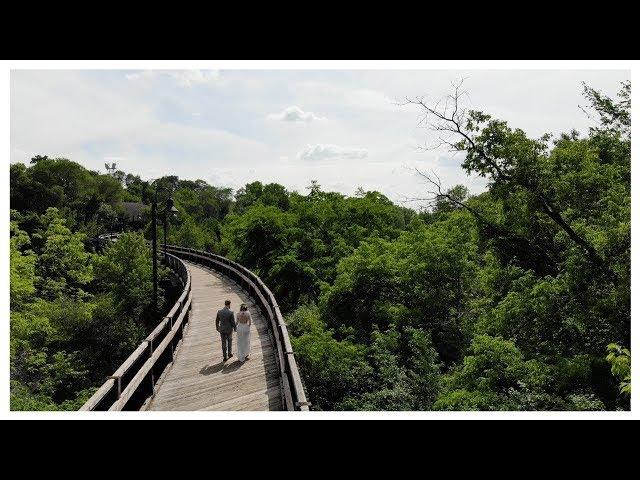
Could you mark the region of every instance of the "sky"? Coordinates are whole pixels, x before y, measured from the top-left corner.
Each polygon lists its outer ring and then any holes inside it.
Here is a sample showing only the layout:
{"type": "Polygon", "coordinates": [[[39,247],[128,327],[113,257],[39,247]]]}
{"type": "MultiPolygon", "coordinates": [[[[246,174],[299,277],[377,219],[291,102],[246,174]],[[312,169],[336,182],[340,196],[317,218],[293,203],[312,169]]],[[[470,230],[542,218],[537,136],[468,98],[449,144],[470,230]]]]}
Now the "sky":
{"type": "Polygon", "coordinates": [[[427,188],[416,175],[414,168],[438,174],[444,186],[466,185],[473,194],[484,190],[484,179],[468,175],[459,167],[463,157],[440,149],[420,149],[437,144],[437,135],[420,125],[418,108],[399,105],[404,99],[420,96],[434,103],[452,92],[452,84],[464,77],[465,105],[504,120],[536,137],[548,132],[555,135],[575,129],[585,134],[592,122],[578,107],[583,104],[581,81],[612,96],[619,90],[620,82],[631,78],[628,70],[469,70],[135,70],[12,70],[10,77],[10,161],[27,163],[37,154],[71,159],[94,171],[106,172],[104,162],[115,162],[119,169],[151,180],[167,174],[186,179],[203,179],[213,185],[239,188],[250,181],[276,182],[303,193],[312,180],[317,180],[323,189],[351,195],[360,187],[381,192],[397,203],[425,195],[427,188]]]}

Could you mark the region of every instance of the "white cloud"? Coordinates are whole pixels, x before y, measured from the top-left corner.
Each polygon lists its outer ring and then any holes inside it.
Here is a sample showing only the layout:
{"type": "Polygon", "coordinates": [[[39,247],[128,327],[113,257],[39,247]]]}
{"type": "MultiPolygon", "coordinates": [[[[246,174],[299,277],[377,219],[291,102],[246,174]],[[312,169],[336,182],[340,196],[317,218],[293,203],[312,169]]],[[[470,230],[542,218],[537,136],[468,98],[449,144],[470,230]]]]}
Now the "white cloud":
{"type": "Polygon", "coordinates": [[[307,145],[302,151],[298,153],[298,159],[309,161],[344,159],[348,160],[363,159],[368,156],[368,150],[360,148],[344,147],[332,144],[318,144],[314,145],[307,145]]]}
{"type": "MultiPolygon", "coordinates": [[[[467,74],[461,71],[248,71],[224,71],[141,70],[123,71],[56,71],[12,70],[11,75],[11,97],[10,162],[28,162],[33,155],[65,156],[92,169],[103,171],[105,162],[117,162],[119,169],[149,178],[172,174],[191,179],[203,178],[222,186],[237,188],[251,181],[276,182],[305,193],[311,179],[317,179],[323,187],[352,194],[359,184],[366,190],[377,189],[394,200],[424,196],[425,189],[412,167],[437,173],[446,187],[464,183],[474,192],[482,190],[487,181],[468,176],[459,166],[459,159],[451,159],[442,151],[418,151],[417,146],[437,144],[437,135],[418,126],[418,110],[394,105],[392,100],[425,93],[435,100],[450,92],[450,82],[467,74]],[[267,114],[282,115],[285,106],[295,106],[290,123],[267,122],[267,114]],[[316,122],[323,115],[331,121],[316,122]]],[[[612,96],[618,89],[618,82],[629,77],[628,71],[474,71],[465,88],[469,89],[472,107],[495,113],[534,136],[546,131],[558,132],[572,127],[584,132],[591,123],[576,106],[581,103],[581,79],[612,96]]]]}
{"type": "Polygon", "coordinates": [[[197,85],[214,84],[219,84],[223,80],[218,70],[145,70],[143,71],[125,74],[125,78],[132,81],[147,80],[155,78],[166,77],[173,79],[180,86],[190,88],[197,85]]]}
{"type": "Polygon", "coordinates": [[[294,85],[294,89],[306,97],[320,101],[329,105],[340,105],[342,109],[346,107],[356,109],[383,111],[397,111],[399,107],[397,106],[395,101],[380,90],[362,88],[354,89],[347,86],[339,85],[334,83],[313,81],[303,81],[294,85]]]}
{"type": "Polygon", "coordinates": [[[191,88],[195,85],[213,83],[217,83],[220,79],[220,72],[217,70],[187,70],[183,71],[170,72],[170,75],[177,80],[179,85],[191,88]]]}
{"type": "Polygon", "coordinates": [[[132,81],[139,80],[145,78],[150,78],[156,74],[153,71],[149,70],[138,72],[125,74],[125,78],[128,80],[132,81]]]}
{"type": "Polygon", "coordinates": [[[149,178],[160,172],[173,172],[185,178],[201,178],[212,168],[241,160],[258,162],[269,154],[270,150],[262,141],[209,124],[196,126],[161,117],[136,91],[114,90],[88,80],[85,74],[77,72],[60,72],[48,73],[14,72],[11,77],[12,95],[11,162],[28,162],[30,157],[36,154],[67,157],[93,169],[102,170],[106,161],[117,162],[119,168],[149,178]],[[46,110],[38,107],[47,104],[46,110]]]}
{"type": "Polygon", "coordinates": [[[311,112],[307,112],[303,111],[299,106],[294,105],[286,108],[280,113],[273,114],[269,114],[267,117],[272,120],[276,120],[286,122],[302,122],[323,121],[328,120],[324,117],[318,116],[311,112]]]}
{"type": "Polygon", "coordinates": [[[358,89],[351,91],[349,95],[351,105],[366,108],[370,108],[382,110],[394,110],[398,108],[393,100],[380,91],[369,89],[358,89]]]}

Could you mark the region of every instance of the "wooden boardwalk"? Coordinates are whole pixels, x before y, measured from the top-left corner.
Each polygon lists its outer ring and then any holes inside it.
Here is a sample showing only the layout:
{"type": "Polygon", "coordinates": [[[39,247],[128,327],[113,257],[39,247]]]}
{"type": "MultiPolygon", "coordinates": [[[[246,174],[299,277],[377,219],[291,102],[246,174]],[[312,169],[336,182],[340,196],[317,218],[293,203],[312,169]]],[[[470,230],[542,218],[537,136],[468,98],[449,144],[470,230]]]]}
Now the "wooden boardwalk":
{"type": "Polygon", "coordinates": [[[190,320],[184,339],[176,352],[175,362],[169,366],[156,386],[156,392],[144,409],[149,410],[169,410],[186,411],[209,410],[278,410],[282,409],[280,380],[275,351],[270,339],[266,320],[249,296],[237,284],[216,272],[186,261],[192,276],[192,308],[190,320]],[[224,306],[225,299],[231,300],[233,310],[238,311],[240,304],[246,303],[252,315],[253,321],[251,329],[251,355],[248,361],[241,363],[236,357],[237,341],[235,333],[233,339],[234,357],[223,363],[220,337],[215,328],[215,313],[224,306]]]}

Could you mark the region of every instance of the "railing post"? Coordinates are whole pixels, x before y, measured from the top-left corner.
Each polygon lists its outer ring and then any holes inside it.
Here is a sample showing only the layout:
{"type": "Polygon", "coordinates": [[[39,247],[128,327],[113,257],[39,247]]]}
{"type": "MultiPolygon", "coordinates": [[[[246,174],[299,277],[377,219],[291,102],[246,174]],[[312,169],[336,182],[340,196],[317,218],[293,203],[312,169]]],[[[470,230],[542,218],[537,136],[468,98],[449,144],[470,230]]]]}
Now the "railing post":
{"type": "MultiPolygon", "coordinates": [[[[163,322],[167,321],[169,332],[167,333],[168,335],[171,331],[173,327],[173,317],[169,316],[164,316],[161,322],[163,322]]],[[[174,356],[174,345],[173,341],[170,342],[171,350],[171,358],[173,362],[174,356]]]]}
{"type": "Polygon", "coordinates": [[[119,401],[122,391],[121,380],[121,376],[117,375],[118,376],[110,375],[112,376],[108,376],[107,379],[113,379],[116,381],[117,389],[117,398],[119,401]]]}
{"type": "MultiPolygon", "coordinates": [[[[151,390],[151,394],[153,394],[155,390],[155,379],[153,365],[150,370],[151,390]]],[[[148,343],[149,348],[148,352],[149,354],[149,358],[151,358],[153,354],[153,340],[143,340],[148,343]]]]}

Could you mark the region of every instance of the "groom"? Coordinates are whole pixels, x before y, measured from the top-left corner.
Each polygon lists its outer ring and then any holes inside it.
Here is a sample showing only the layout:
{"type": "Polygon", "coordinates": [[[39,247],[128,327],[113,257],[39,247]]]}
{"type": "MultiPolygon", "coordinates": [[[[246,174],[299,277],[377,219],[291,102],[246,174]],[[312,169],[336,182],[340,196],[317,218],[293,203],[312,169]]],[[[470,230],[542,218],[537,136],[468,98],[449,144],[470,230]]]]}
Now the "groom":
{"type": "Polygon", "coordinates": [[[231,301],[226,299],[225,303],[225,307],[217,312],[216,321],[216,330],[220,333],[222,344],[222,348],[224,361],[233,356],[232,349],[232,332],[236,331],[236,323],[234,319],[234,312],[230,309],[231,301]]]}

